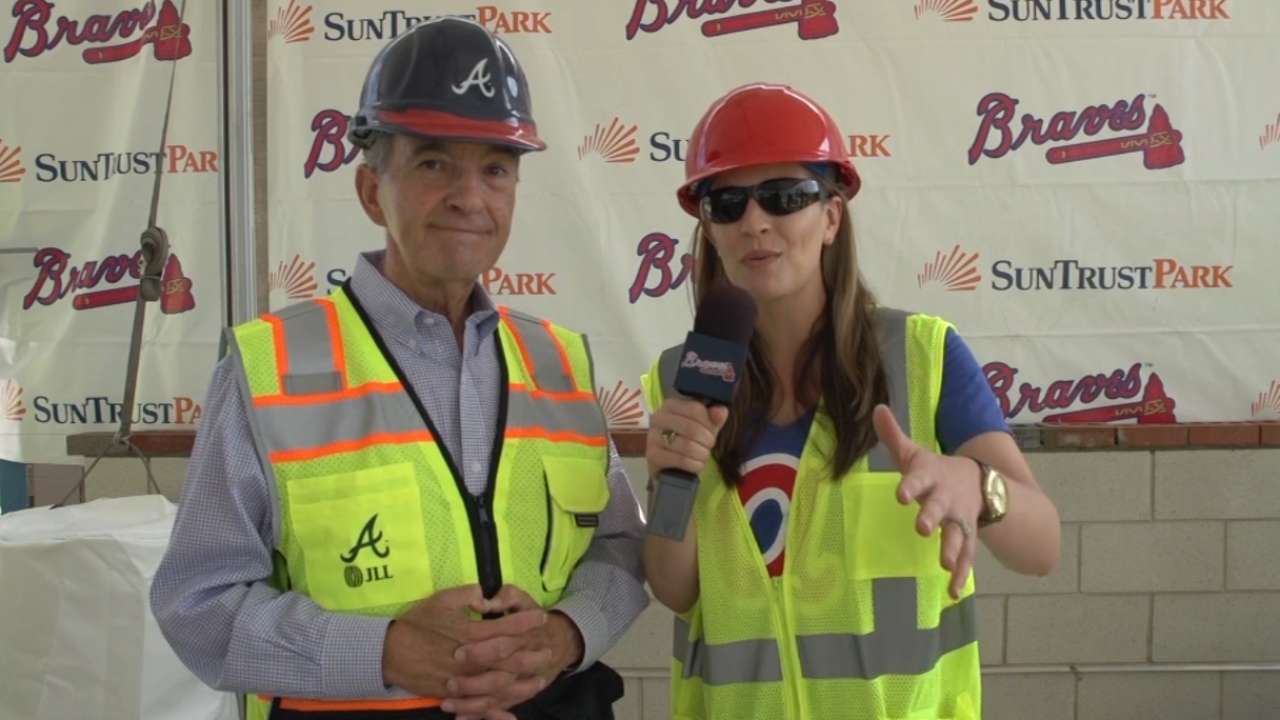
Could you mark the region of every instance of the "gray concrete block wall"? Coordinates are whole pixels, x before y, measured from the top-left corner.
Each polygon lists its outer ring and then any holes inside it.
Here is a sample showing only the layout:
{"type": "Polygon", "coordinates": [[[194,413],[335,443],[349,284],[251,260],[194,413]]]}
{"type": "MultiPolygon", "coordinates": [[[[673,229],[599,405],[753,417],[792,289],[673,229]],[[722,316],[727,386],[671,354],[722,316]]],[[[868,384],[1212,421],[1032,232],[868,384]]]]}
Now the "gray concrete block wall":
{"type": "MultiPolygon", "coordinates": [[[[1226,672],[1216,664],[1280,663],[1280,450],[1212,450],[1032,453],[1029,458],[1039,480],[1058,505],[1064,522],[1062,555],[1058,571],[1046,578],[1026,578],[1004,570],[984,548],[978,560],[980,643],[984,669],[984,718],[990,720],[1104,720],[1123,718],[1173,720],[1280,720],[1280,672],[1226,672]],[[1196,672],[1138,672],[1166,665],[1191,665],[1196,672]],[[1085,671],[1074,675],[1067,665],[1082,664],[1085,671]]],[[[624,676],[627,694],[615,709],[619,720],[655,720],[669,717],[670,612],[655,602],[605,659],[624,676]]],[[[135,494],[143,488],[140,464],[131,460],[114,460],[97,469],[88,498],[135,494]]],[[[167,496],[178,498],[185,462],[161,459],[154,468],[167,496]]],[[[625,460],[637,496],[643,492],[643,461],[625,460]]]]}

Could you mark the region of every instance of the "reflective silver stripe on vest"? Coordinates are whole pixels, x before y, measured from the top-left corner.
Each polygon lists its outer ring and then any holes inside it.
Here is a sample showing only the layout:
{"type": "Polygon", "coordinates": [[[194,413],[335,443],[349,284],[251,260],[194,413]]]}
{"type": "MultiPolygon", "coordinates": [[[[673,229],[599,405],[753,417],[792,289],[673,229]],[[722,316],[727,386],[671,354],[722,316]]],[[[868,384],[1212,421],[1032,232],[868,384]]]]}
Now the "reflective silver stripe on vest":
{"type": "Polygon", "coordinates": [[[700,677],[705,684],[716,685],[745,682],[777,682],[783,678],[777,643],[772,639],[750,640],[712,645],[696,639],[691,645],[688,640],[689,625],[677,615],[674,620],[673,656],[683,665],[683,677],[700,677]]]}
{"type": "Polygon", "coordinates": [[[519,335],[534,367],[530,369],[534,377],[534,384],[540,389],[552,392],[572,392],[577,390],[573,378],[566,374],[561,355],[550,330],[539,321],[514,311],[508,311],[507,316],[512,322],[510,328],[519,335]]]}
{"type": "Polygon", "coordinates": [[[508,399],[507,431],[520,427],[536,427],[552,432],[570,432],[591,436],[603,436],[606,431],[605,421],[599,405],[594,398],[578,401],[560,401],[534,397],[527,393],[511,392],[508,399]]]}
{"type": "Polygon", "coordinates": [[[976,641],[977,635],[974,599],[970,596],[942,611],[938,628],[917,628],[917,583],[915,578],[881,578],[873,581],[875,631],[866,635],[836,634],[798,636],[797,645],[803,676],[814,679],[851,678],[873,679],[887,674],[918,675],[929,672],[943,655],[976,641]]]}
{"type": "Polygon", "coordinates": [[[359,440],[378,433],[400,433],[425,430],[424,425],[409,397],[401,391],[390,393],[375,393],[312,405],[273,405],[256,407],[255,411],[263,438],[272,452],[322,447],[336,442],[359,440]]]}
{"type": "Polygon", "coordinates": [[[315,302],[304,302],[286,308],[274,314],[283,321],[288,371],[284,378],[283,393],[290,395],[303,395],[338,391],[342,389],[342,378],[338,372],[329,331],[327,312],[315,302]]]}
{"type": "MultiPolygon", "coordinates": [[[[881,355],[881,363],[889,388],[890,406],[903,432],[910,436],[912,431],[910,412],[910,396],[907,375],[906,342],[906,329],[908,313],[888,308],[877,308],[875,316],[876,333],[881,355]]],[[[881,443],[877,443],[868,455],[868,469],[873,472],[895,472],[899,470],[890,458],[887,448],[881,443]]]]}
{"type": "MultiPolygon", "coordinates": [[[[796,641],[803,676],[812,679],[873,679],[887,674],[918,675],[929,672],[942,656],[976,641],[977,635],[974,598],[970,596],[942,611],[938,628],[917,628],[917,583],[915,578],[882,578],[873,580],[875,630],[867,634],[830,634],[797,636],[796,641]]],[[[698,640],[688,642],[688,624],[678,616],[674,622],[673,657],[683,663],[683,677],[697,676],[710,685],[744,682],[780,681],[782,677],[777,645],[773,639],[748,640],[714,645],[698,640]]]]}
{"type": "MultiPolygon", "coordinates": [[[[408,396],[402,391],[388,393],[379,392],[312,405],[272,405],[255,408],[263,437],[271,451],[315,448],[343,441],[358,440],[377,433],[401,433],[424,430],[423,423],[408,396]]],[[[514,392],[509,395],[507,431],[530,427],[554,433],[568,432],[590,436],[604,436],[606,424],[595,400],[566,402],[535,398],[526,393],[514,392]]]]}

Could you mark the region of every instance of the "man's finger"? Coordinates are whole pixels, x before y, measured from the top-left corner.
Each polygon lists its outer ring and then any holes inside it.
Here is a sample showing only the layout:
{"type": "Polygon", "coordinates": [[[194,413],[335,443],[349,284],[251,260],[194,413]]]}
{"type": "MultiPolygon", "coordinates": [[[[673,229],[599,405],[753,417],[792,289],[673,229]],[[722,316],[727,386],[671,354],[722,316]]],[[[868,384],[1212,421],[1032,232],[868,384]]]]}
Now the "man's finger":
{"type": "Polygon", "coordinates": [[[515,636],[504,635],[460,646],[455,652],[454,657],[459,663],[467,666],[490,667],[510,657],[527,645],[527,635],[515,636]]]}
{"type": "Polygon", "coordinates": [[[483,714],[490,707],[496,704],[498,696],[505,693],[516,680],[516,676],[511,673],[500,670],[491,670],[477,675],[454,677],[447,682],[448,697],[445,701],[484,699],[492,702],[481,707],[473,705],[461,706],[457,713],[483,714]]]}
{"type": "Polygon", "coordinates": [[[873,411],[873,426],[879,440],[884,444],[897,468],[901,471],[905,471],[918,447],[914,443],[902,430],[891,410],[887,405],[880,404],[873,411]]]}
{"type": "Polygon", "coordinates": [[[505,614],[509,612],[534,609],[540,607],[536,601],[518,586],[508,584],[502,586],[494,597],[490,599],[491,611],[505,614]]]}
{"type": "Polygon", "coordinates": [[[458,697],[446,699],[441,705],[441,711],[461,715],[478,715],[482,716],[497,705],[497,699],[491,696],[458,697]]]}
{"type": "Polygon", "coordinates": [[[547,648],[541,649],[526,649],[512,654],[507,658],[495,664],[495,668],[521,676],[531,676],[541,674],[549,668],[554,656],[553,650],[547,648]]]}
{"type": "Polygon", "coordinates": [[[539,608],[511,613],[500,618],[469,623],[462,628],[460,641],[466,644],[474,643],[501,636],[520,636],[545,624],[547,620],[547,612],[539,608]]]}

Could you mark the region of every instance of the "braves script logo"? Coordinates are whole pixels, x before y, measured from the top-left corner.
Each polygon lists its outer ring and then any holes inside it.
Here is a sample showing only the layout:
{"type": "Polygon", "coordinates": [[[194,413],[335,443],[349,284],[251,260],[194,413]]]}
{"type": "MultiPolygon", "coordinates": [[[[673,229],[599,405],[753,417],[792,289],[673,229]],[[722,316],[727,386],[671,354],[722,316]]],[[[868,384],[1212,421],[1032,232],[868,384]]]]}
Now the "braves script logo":
{"type": "Polygon", "coordinates": [[[597,397],[607,422],[607,426],[612,428],[623,427],[641,427],[644,416],[644,411],[640,401],[640,390],[626,387],[620,379],[612,390],[607,391],[602,387],[597,390],[597,397]]]}
{"type": "Polygon", "coordinates": [[[934,261],[925,264],[924,271],[918,274],[917,278],[919,288],[931,283],[941,284],[947,291],[972,291],[976,289],[982,278],[975,265],[979,257],[978,253],[966,254],[957,243],[949,254],[945,255],[940,251],[936,252],[934,261]]]}
{"type": "Polygon", "coordinates": [[[938,17],[946,22],[972,21],[979,9],[973,0],[918,0],[914,8],[915,16],[918,20],[923,16],[930,15],[938,17]]]}
{"type": "Polygon", "coordinates": [[[304,260],[296,253],[288,262],[282,261],[278,262],[277,269],[269,274],[269,293],[281,292],[289,300],[304,300],[314,297],[318,288],[315,272],[316,262],[304,260]]]}
{"type": "Polygon", "coordinates": [[[153,1],[138,9],[122,11],[114,15],[91,15],[81,22],[62,16],[53,18],[54,3],[43,0],[18,0],[13,7],[12,15],[18,19],[3,52],[5,63],[11,63],[19,55],[34,58],[54,49],[64,42],[68,45],[95,44],[107,46],[84,49],[82,59],[88,64],[110,63],[134,57],[147,45],[151,45],[156,60],[177,60],[191,55],[190,26],[181,21],[178,10],[170,0],[164,0],[158,15],[153,1]],[[130,41],[126,40],[140,31],[142,35],[130,41]],[[105,45],[118,40],[127,42],[105,45]]]}
{"type": "Polygon", "coordinates": [[[298,4],[295,0],[290,0],[287,6],[279,8],[275,18],[268,21],[268,38],[279,36],[283,37],[286,44],[308,41],[314,32],[314,27],[310,18],[313,8],[309,5],[298,4]]]}
{"type": "Polygon", "coordinates": [[[976,136],[968,152],[969,165],[976,164],[983,156],[997,160],[1018,149],[1028,140],[1035,145],[1071,141],[1081,134],[1094,137],[1104,129],[1115,131],[1132,131],[1146,128],[1140,133],[1103,140],[1053,147],[1046,150],[1046,159],[1052,165],[1137,152],[1142,152],[1144,167],[1151,170],[1169,168],[1180,164],[1185,160],[1181,145],[1182,133],[1172,127],[1167,112],[1157,103],[1148,119],[1144,104],[1145,95],[1137,95],[1131,103],[1120,99],[1110,106],[1104,104],[1087,107],[1080,111],[1062,111],[1045,120],[1030,113],[1021,114],[1021,126],[1015,135],[1014,122],[1018,101],[1003,93],[993,92],[983,97],[977,105],[977,115],[981,118],[976,136]]]}
{"type": "Polygon", "coordinates": [[[633,163],[639,152],[636,136],[638,129],[638,125],[632,125],[628,128],[618,117],[614,117],[606,129],[597,123],[593,133],[586,136],[578,149],[578,156],[580,160],[591,154],[599,155],[610,163],[633,163]]]}
{"type": "Polygon", "coordinates": [[[21,180],[26,171],[21,162],[21,147],[7,147],[0,139],[0,182],[8,182],[15,183],[21,180]]]}
{"type": "Polygon", "coordinates": [[[722,379],[726,383],[734,383],[736,379],[736,374],[733,364],[729,362],[707,360],[700,358],[696,351],[687,351],[681,363],[682,367],[695,369],[702,374],[722,379]]]}
{"type": "Polygon", "coordinates": [[[309,179],[317,170],[326,173],[335,171],[353,161],[361,150],[353,145],[348,149],[346,142],[346,135],[349,123],[349,116],[336,109],[326,109],[320,111],[314,116],[310,126],[313,136],[311,149],[304,164],[304,179],[309,179]]]}
{"type": "Polygon", "coordinates": [[[1173,398],[1166,394],[1162,380],[1156,373],[1151,373],[1144,386],[1141,363],[1134,363],[1127,369],[1116,369],[1110,372],[1087,375],[1075,380],[1065,379],[1053,381],[1045,389],[1027,382],[1020,383],[1013,397],[1014,386],[1019,370],[1001,362],[991,362],[984,366],[984,372],[1006,418],[1013,419],[1024,411],[1039,413],[1049,410],[1064,410],[1079,404],[1092,404],[1103,396],[1109,400],[1130,400],[1141,395],[1140,400],[1047,415],[1041,419],[1046,423],[1102,423],[1136,419],[1138,424],[1165,424],[1177,422],[1173,411],[1176,404],[1173,398]]]}
{"type": "Polygon", "coordinates": [[[23,419],[27,411],[22,399],[23,388],[12,380],[5,380],[0,386],[0,406],[6,419],[17,422],[23,419]]]}
{"type": "Polygon", "coordinates": [[[639,242],[636,253],[641,257],[641,262],[628,294],[629,302],[635,304],[642,295],[650,297],[660,297],[684,283],[694,266],[694,257],[688,253],[683,253],[680,257],[680,268],[677,274],[672,272],[671,262],[675,257],[678,240],[664,233],[656,232],[647,235],[639,242]]]}
{"type": "MultiPolygon", "coordinates": [[[[53,305],[71,293],[79,291],[73,298],[72,307],[77,310],[86,310],[137,301],[139,289],[137,284],[120,287],[94,290],[100,283],[113,284],[120,282],[127,275],[136,280],[141,280],[144,261],[141,250],[130,256],[125,254],[109,256],[100,261],[89,261],[80,266],[70,266],[71,254],[56,247],[46,247],[35,252],[33,264],[40,272],[23,300],[22,308],[27,311],[36,303],[45,306],[53,305]]],[[[166,262],[161,280],[160,310],[167,315],[187,312],[195,307],[191,281],[183,272],[181,262],[176,254],[171,254],[166,262]]]]}
{"type": "MultiPolygon", "coordinates": [[[[762,10],[704,21],[700,30],[706,38],[775,26],[796,23],[799,38],[805,40],[819,39],[838,33],[839,27],[836,18],[836,4],[827,0],[803,0],[783,8],[762,10]]],[[[725,15],[738,6],[744,9],[754,5],[757,0],[637,0],[626,29],[626,40],[633,40],[638,32],[653,33],[658,32],[675,23],[684,15],[693,20],[704,15],[725,15]]],[[[764,0],[765,3],[774,4],[781,0],[764,0]]]]}

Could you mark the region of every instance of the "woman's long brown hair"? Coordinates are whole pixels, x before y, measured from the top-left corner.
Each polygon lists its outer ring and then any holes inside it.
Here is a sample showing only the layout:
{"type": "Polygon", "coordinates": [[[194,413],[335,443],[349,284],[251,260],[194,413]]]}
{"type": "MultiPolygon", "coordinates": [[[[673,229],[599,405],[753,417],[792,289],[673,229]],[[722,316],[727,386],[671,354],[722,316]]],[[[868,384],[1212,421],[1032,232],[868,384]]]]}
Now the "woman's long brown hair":
{"type": "MultiPolygon", "coordinates": [[[[875,300],[859,272],[848,206],[844,206],[834,242],[823,249],[821,261],[826,303],[807,340],[799,350],[794,381],[798,403],[811,408],[821,399],[836,431],[836,450],[829,462],[833,479],[841,477],[878,442],[870,419],[875,405],[888,402],[888,389],[880,358],[873,319],[875,300]]],[[[758,334],[751,341],[748,358],[728,418],[711,453],[729,485],[741,483],[740,468],[755,438],[765,428],[773,405],[776,371],[769,365],[767,347],[758,334]]],[[[720,259],[700,222],[694,232],[695,274],[693,288],[695,303],[699,305],[705,292],[717,282],[727,281],[720,259]]],[[[827,202],[844,202],[838,194],[827,202]]]]}

